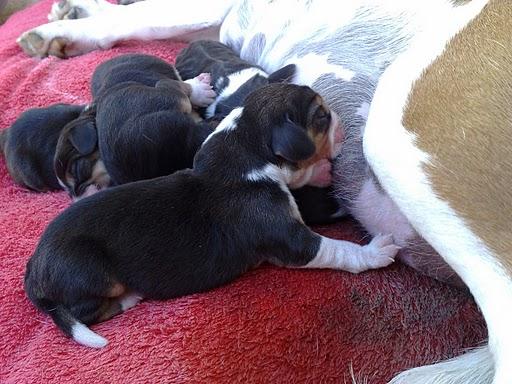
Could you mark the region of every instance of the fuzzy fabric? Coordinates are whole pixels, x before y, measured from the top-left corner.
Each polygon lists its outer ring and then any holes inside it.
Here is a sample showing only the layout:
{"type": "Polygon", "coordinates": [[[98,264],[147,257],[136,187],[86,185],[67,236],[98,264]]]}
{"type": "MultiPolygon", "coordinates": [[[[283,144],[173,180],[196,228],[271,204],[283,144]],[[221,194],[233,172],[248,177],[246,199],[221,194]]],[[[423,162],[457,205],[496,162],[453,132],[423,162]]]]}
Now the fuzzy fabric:
{"type": "MultiPolygon", "coordinates": [[[[260,267],[228,285],[204,294],[193,295],[166,302],[144,302],[120,316],[92,328],[111,342],[105,349],[95,350],[82,347],[63,336],[48,317],[38,312],[25,297],[22,284],[25,265],[47,223],[71,203],[64,193],[36,194],[15,186],[7,173],[4,160],[0,159],[0,332],[2,339],[0,350],[0,383],[7,383],[217,383],[251,382],[256,383],[349,383],[351,374],[372,384],[384,383],[399,370],[453,356],[480,343],[486,338],[485,325],[472,298],[464,293],[420,275],[405,266],[397,265],[381,270],[354,275],[345,272],[322,270],[289,270],[268,266],[260,267]]],[[[96,52],[68,60],[53,58],[38,60],[25,56],[14,41],[21,32],[45,22],[52,0],[45,0],[12,16],[0,29],[0,129],[9,126],[21,112],[30,107],[43,106],[58,102],[81,103],[90,101],[88,83],[95,66],[106,59],[128,52],[145,52],[172,61],[183,44],[165,41],[151,42],[126,42],[108,51],[96,52]]],[[[363,235],[350,220],[336,225],[317,228],[324,235],[342,239],[362,241],[363,235]]]]}

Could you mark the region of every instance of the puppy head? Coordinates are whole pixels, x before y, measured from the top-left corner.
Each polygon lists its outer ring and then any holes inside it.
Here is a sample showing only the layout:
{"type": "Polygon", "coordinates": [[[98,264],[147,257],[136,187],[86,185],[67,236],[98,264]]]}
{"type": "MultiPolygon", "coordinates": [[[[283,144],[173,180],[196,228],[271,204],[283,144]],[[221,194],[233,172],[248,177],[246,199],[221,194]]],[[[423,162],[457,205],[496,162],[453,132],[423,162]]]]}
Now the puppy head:
{"type": "Polygon", "coordinates": [[[320,95],[308,87],[289,84],[277,83],[265,86],[252,93],[246,100],[242,117],[249,125],[257,126],[256,131],[264,137],[274,157],[273,161],[288,173],[287,181],[291,188],[297,188],[306,184],[322,187],[331,184],[330,169],[330,160],[335,157],[343,138],[343,133],[339,118],[326,104],[320,95]]]}
{"type": "Polygon", "coordinates": [[[97,140],[97,134],[95,122],[95,112],[94,108],[88,108],[78,118],[72,121],[65,126],[58,140],[54,161],[54,168],[58,181],[73,199],[77,200],[107,187],[110,182],[110,178],[105,169],[99,155],[97,140]]]}
{"type": "Polygon", "coordinates": [[[231,94],[228,96],[222,96],[218,97],[218,102],[214,104],[205,112],[208,117],[216,116],[225,117],[234,109],[243,105],[247,96],[256,90],[270,83],[287,83],[291,81],[296,72],[296,65],[290,64],[272,73],[267,77],[257,74],[250,78],[231,94]]]}

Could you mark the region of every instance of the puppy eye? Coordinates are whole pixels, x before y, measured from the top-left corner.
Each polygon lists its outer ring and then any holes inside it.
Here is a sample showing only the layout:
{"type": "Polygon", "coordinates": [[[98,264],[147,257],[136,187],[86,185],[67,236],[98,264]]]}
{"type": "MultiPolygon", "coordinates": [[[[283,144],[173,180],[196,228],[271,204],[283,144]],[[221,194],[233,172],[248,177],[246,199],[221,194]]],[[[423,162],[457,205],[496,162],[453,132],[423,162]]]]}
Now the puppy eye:
{"type": "Polygon", "coordinates": [[[331,114],[330,112],[325,110],[325,109],[321,107],[319,108],[318,108],[315,114],[315,120],[320,124],[327,124],[330,122],[331,118],[331,114]]]}

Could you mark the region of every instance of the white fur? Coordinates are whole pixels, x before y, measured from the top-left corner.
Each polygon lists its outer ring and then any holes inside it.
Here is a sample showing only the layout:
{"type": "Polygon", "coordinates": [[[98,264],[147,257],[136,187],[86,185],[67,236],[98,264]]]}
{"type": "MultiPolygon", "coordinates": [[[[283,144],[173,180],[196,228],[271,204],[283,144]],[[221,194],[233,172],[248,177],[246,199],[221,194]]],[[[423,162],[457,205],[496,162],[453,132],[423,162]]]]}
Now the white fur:
{"type": "Polygon", "coordinates": [[[223,100],[227,98],[231,95],[246,82],[255,75],[259,75],[265,77],[265,78],[269,76],[263,71],[257,68],[248,68],[241,71],[232,74],[228,76],[229,82],[227,86],[222,90],[213,103],[209,105],[205,113],[206,117],[212,117],[215,113],[215,109],[218,103],[223,100]]]}
{"type": "Polygon", "coordinates": [[[393,379],[389,384],[409,384],[413,383],[430,384],[479,384],[492,382],[494,371],[493,359],[487,347],[475,349],[459,357],[436,364],[417,368],[404,372],[393,379]]]}
{"type": "MultiPolygon", "coordinates": [[[[486,2],[478,0],[449,13],[438,16],[436,25],[418,36],[410,51],[395,61],[381,78],[371,109],[365,132],[364,143],[365,152],[370,164],[384,187],[421,236],[425,238],[454,269],[469,287],[481,309],[487,322],[489,331],[489,345],[495,359],[495,375],[493,384],[509,383],[512,376],[512,333],[509,328],[512,323],[512,312],[503,308],[504,303],[512,303],[512,282],[504,269],[492,253],[448,204],[437,197],[421,165],[431,162],[430,155],[416,148],[414,138],[402,125],[402,114],[412,85],[422,72],[443,50],[447,41],[477,15],[486,2]],[[389,104],[390,98],[395,103],[389,104]]],[[[438,377],[440,383],[450,382],[452,373],[446,371],[446,365],[434,365],[428,369],[438,377]]],[[[424,383],[421,369],[407,374],[407,383],[424,383]]],[[[460,383],[475,383],[471,370],[466,369],[460,374],[460,383]]],[[[461,364],[452,364],[461,368],[461,364]]]]}
{"type": "Polygon", "coordinates": [[[125,311],[137,305],[142,299],[143,298],[139,295],[135,294],[128,294],[121,298],[119,303],[120,303],[122,311],[125,311]]]}
{"type": "Polygon", "coordinates": [[[322,75],[329,73],[333,73],[335,77],[349,82],[355,76],[355,72],[338,65],[328,63],[328,55],[323,55],[311,53],[300,58],[295,57],[290,60],[290,63],[295,63],[301,69],[294,75],[294,81],[299,84],[312,84],[322,75]]]}
{"type": "Polygon", "coordinates": [[[90,330],[88,327],[81,323],[76,322],[72,327],[71,331],[73,339],[82,345],[87,346],[93,348],[101,348],[105,347],[108,343],[106,339],[90,330]]]}
{"type": "Polygon", "coordinates": [[[351,242],[322,237],[320,247],[314,259],[301,268],[324,268],[344,270],[353,273],[359,273],[371,269],[381,268],[393,263],[395,257],[399,248],[393,244],[392,236],[388,235],[384,236],[378,234],[368,245],[362,246],[351,242]]]}
{"type": "MultiPolygon", "coordinates": [[[[69,55],[76,55],[99,48],[104,49],[109,48],[120,40],[138,39],[143,40],[164,39],[178,36],[184,40],[188,40],[200,37],[213,37],[218,36],[218,29],[235,0],[218,0],[209,2],[207,7],[203,0],[190,0],[182,3],[178,13],[174,3],[166,0],[148,0],[124,6],[117,5],[103,9],[92,17],[74,20],[60,20],[40,26],[20,36],[18,42],[25,40],[31,44],[32,40],[27,39],[28,34],[35,33],[45,41],[42,55],[46,54],[49,44],[53,39],[58,38],[74,42],[73,49],[69,51],[69,55]]],[[[42,52],[37,47],[31,46],[34,52],[42,52]]]]}
{"type": "Polygon", "coordinates": [[[230,112],[228,116],[223,119],[216,128],[205,140],[202,145],[203,147],[207,141],[208,142],[211,137],[221,132],[228,132],[234,130],[237,126],[237,122],[243,111],[243,107],[239,107],[230,112]]]}

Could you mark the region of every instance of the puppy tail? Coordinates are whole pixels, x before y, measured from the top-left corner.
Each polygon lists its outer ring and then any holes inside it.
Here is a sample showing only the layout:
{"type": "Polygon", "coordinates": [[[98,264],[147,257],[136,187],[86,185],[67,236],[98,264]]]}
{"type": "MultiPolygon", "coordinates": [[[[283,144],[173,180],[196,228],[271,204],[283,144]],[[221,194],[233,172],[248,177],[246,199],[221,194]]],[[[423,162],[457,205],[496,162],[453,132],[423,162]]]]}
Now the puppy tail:
{"type": "Polygon", "coordinates": [[[97,348],[101,348],[107,345],[109,343],[106,339],[90,330],[87,326],[76,319],[64,305],[55,303],[46,299],[36,299],[35,302],[36,306],[46,313],[49,314],[59,329],[60,329],[68,336],[72,338],[78,343],[88,347],[97,348]]]}
{"type": "Polygon", "coordinates": [[[476,383],[481,384],[492,384],[494,375],[494,363],[493,358],[488,346],[475,349],[455,358],[431,365],[414,368],[403,372],[391,380],[388,384],[472,384],[476,383]]]}

